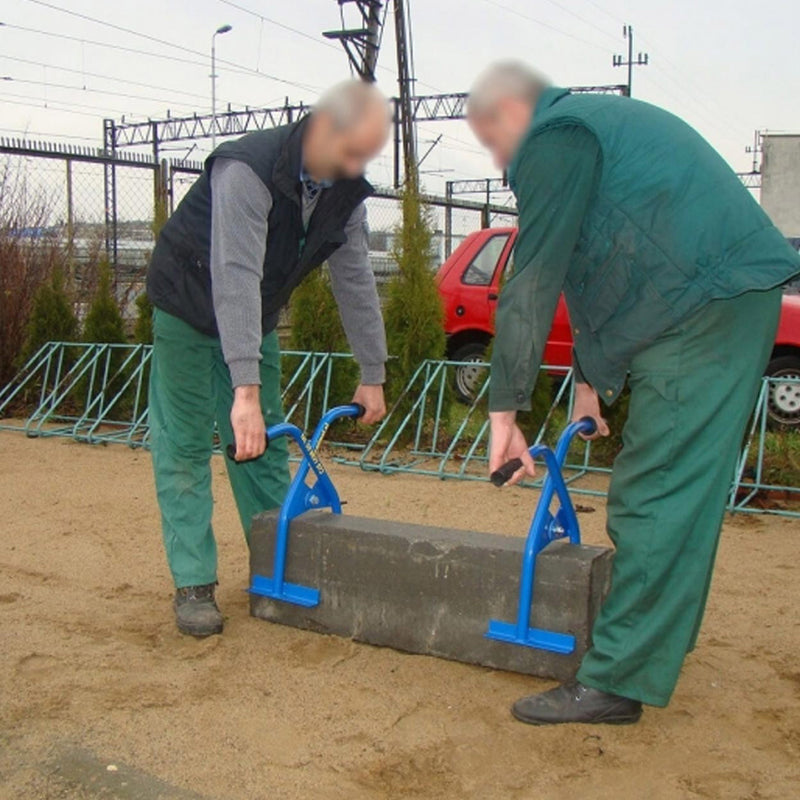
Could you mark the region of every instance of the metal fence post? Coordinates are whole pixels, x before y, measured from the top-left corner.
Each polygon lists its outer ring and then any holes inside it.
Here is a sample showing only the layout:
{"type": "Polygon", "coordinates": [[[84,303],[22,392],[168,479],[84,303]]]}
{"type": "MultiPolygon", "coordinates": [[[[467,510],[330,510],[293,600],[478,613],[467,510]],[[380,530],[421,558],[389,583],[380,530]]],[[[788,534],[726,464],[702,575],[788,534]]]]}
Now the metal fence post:
{"type": "Polygon", "coordinates": [[[167,195],[168,209],[170,216],[174,211],[174,184],[175,172],[174,165],[170,162],[168,165],[168,169],[166,178],[167,182],[167,195]]]}
{"type": "Polygon", "coordinates": [[[74,215],[73,192],[73,182],[72,161],[69,157],[65,159],[66,179],[66,194],[67,216],[67,231],[68,243],[67,241],[68,251],[71,253],[74,237],[74,215]]]}
{"type": "Polygon", "coordinates": [[[104,123],[104,155],[107,160],[104,163],[105,217],[105,244],[106,254],[114,276],[114,285],[116,289],[117,243],[117,204],[116,181],[116,160],[115,123],[113,119],[105,118],[104,123]]]}
{"type": "Polygon", "coordinates": [[[452,252],[452,210],[453,190],[452,181],[446,181],[446,188],[445,223],[444,227],[445,245],[445,258],[449,258],[452,252]]]}
{"type": "Polygon", "coordinates": [[[158,235],[161,224],[165,221],[165,217],[168,212],[170,192],[169,179],[171,172],[167,161],[164,159],[154,168],[154,236],[158,235]]]}
{"type": "Polygon", "coordinates": [[[485,229],[490,227],[491,223],[490,218],[491,194],[491,181],[488,177],[485,182],[485,204],[481,212],[481,227],[485,229]]]}
{"type": "Polygon", "coordinates": [[[399,103],[397,99],[393,97],[393,180],[395,189],[400,189],[400,144],[401,140],[400,133],[400,116],[399,103]]]}

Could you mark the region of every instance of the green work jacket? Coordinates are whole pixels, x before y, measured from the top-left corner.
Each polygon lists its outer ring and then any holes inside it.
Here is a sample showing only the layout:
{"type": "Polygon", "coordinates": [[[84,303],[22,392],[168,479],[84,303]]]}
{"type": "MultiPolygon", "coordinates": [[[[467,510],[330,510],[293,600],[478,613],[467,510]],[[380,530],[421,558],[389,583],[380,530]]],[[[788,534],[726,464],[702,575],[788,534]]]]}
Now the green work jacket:
{"type": "Polygon", "coordinates": [[[534,111],[531,124],[509,168],[509,181],[517,197],[520,228],[514,272],[503,288],[498,306],[490,392],[491,410],[527,409],[560,293],[565,294],[573,330],[575,359],[583,376],[609,404],[623,388],[631,359],[660,335],[713,300],[778,286],[800,273],[800,258],[719,154],[691,127],[663,109],[630,98],[582,94],[551,88],[544,91],[534,111]]]}

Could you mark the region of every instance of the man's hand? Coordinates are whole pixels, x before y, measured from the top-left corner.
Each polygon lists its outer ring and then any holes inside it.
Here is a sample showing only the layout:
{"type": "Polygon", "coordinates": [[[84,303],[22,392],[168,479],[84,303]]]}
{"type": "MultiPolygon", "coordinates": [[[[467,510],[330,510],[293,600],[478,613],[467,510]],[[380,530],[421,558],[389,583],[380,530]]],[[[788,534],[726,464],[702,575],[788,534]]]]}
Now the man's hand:
{"type": "Polygon", "coordinates": [[[353,403],[361,404],[366,410],[364,416],[360,418],[361,422],[368,425],[380,421],[386,414],[386,408],[383,387],[382,385],[368,385],[362,384],[358,386],[353,397],[353,403]]]}
{"type": "Polygon", "coordinates": [[[597,393],[588,383],[576,383],[572,422],[588,416],[595,420],[597,427],[596,432],[589,436],[579,434],[585,440],[592,440],[610,435],[610,431],[607,423],[601,414],[599,400],[597,393]]]}
{"type": "Polygon", "coordinates": [[[518,458],[522,461],[523,465],[505,485],[516,485],[524,476],[535,477],[534,461],[530,455],[524,434],[516,424],[516,411],[506,411],[504,412],[490,412],[491,441],[490,446],[489,469],[490,474],[511,459],[518,458]]]}
{"type": "Polygon", "coordinates": [[[230,417],[234,435],[236,452],[235,460],[239,462],[256,458],[263,454],[266,448],[265,431],[265,423],[260,404],[260,385],[241,385],[234,388],[234,399],[230,417]]]}

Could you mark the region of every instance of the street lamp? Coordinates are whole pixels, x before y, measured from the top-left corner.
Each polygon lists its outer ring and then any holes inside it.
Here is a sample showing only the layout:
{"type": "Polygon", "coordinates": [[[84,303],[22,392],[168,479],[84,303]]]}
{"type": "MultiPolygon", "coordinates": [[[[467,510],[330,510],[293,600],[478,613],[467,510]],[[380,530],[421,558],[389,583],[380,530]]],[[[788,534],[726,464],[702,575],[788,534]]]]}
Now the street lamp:
{"type": "Polygon", "coordinates": [[[216,57],[215,44],[216,36],[227,33],[232,30],[231,24],[226,24],[219,27],[212,36],[211,59],[211,104],[212,118],[211,122],[212,126],[212,149],[216,148],[216,57]]]}

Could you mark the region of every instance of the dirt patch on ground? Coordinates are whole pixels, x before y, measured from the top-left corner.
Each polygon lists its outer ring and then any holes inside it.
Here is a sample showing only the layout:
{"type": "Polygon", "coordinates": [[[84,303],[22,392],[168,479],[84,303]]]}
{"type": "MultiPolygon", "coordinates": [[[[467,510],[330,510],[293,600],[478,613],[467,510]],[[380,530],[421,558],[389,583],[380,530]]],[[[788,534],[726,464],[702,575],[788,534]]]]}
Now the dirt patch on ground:
{"type": "MultiPolygon", "coordinates": [[[[787,798],[800,796],[800,624],[797,612],[800,524],[794,519],[739,517],[727,521],[705,629],[668,710],[648,709],[640,725],[634,727],[534,729],[513,722],[507,708],[518,696],[548,687],[544,681],[380,649],[264,623],[247,616],[247,555],[220,458],[213,461],[217,497],[215,522],[220,552],[220,603],[227,617],[225,636],[201,641],[180,637],[172,621],[169,578],[161,548],[148,454],[119,447],[90,447],[56,439],[31,441],[18,434],[0,433],[0,798],[104,798],[252,800],[263,798],[649,798],[787,798]]],[[[349,513],[525,535],[535,493],[409,476],[388,477],[340,467],[333,470],[349,513]]],[[[581,514],[586,541],[603,542],[603,501],[581,498],[597,512],[581,514]]]]}

